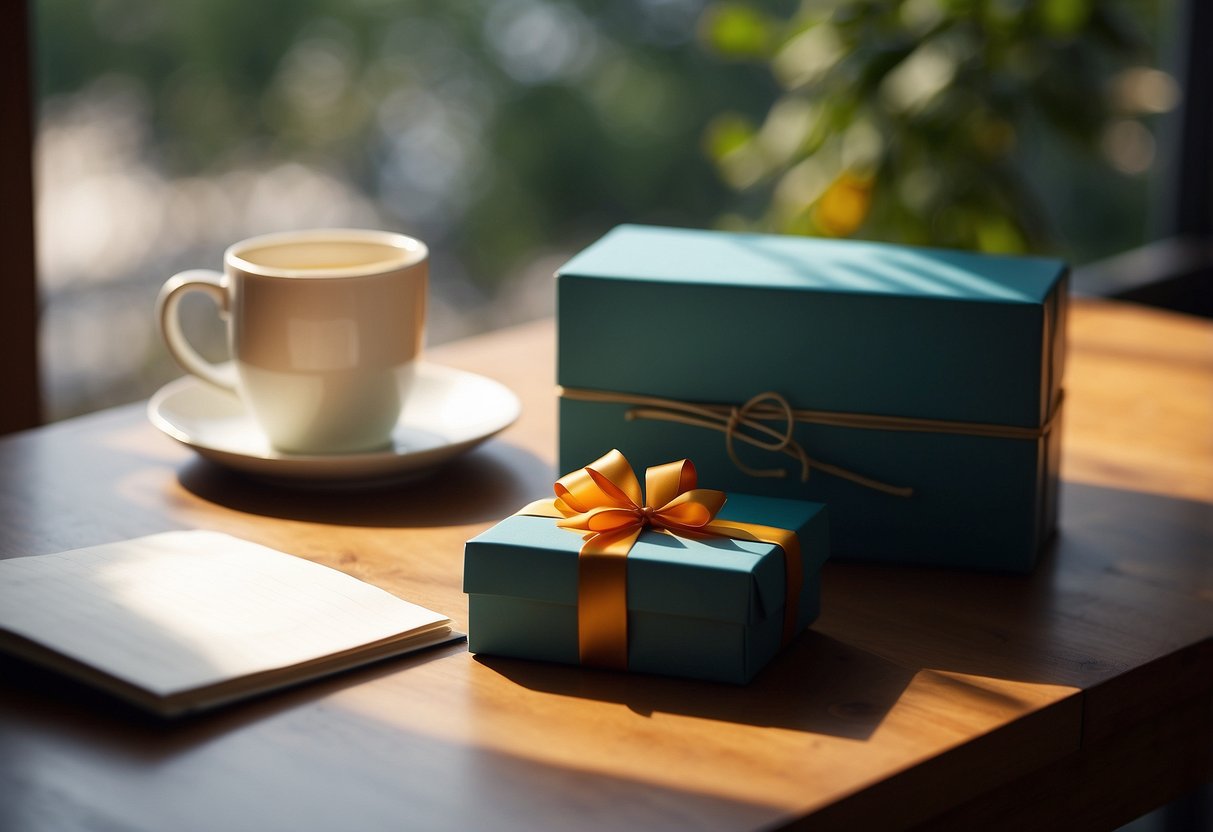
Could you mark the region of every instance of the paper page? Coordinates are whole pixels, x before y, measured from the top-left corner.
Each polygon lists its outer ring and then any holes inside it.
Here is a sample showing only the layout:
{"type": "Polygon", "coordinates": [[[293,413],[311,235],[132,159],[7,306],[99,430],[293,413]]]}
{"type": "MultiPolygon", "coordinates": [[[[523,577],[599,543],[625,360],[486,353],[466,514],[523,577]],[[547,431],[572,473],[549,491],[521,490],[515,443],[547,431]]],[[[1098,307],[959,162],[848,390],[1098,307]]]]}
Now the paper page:
{"type": "Polygon", "coordinates": [[[448,624],[447,618],[327,567],[218,532],[179,531],[49,555],[0,560],[0,629],[11,631],[164,697],[259,671],[285,667],[410,631],[448,624]]]}

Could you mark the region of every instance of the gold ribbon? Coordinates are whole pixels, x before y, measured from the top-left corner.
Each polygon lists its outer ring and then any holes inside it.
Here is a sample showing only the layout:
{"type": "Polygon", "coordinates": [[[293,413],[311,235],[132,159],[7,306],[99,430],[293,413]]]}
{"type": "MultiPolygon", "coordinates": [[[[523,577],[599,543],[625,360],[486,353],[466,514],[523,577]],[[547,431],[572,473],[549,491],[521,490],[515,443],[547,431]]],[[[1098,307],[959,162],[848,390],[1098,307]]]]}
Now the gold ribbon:
{"type": "Polygon", "coordinates": [[[616,669],[627,668],[627,585],[626,557],[645,527],[680,537],[693,538],[720,537],[779,545],[785,555],[786,596],[783,626],[784,644],[795,635],[799,594],[804,576],[799,541],[794,531],[757,524],[715,520],[727,497],[722,491],[698,488],[694,463],[685,459],[646,469],[644,496],[636,476],[623,454],[614,449],[596,461],[562,477],[554,484],[556,499],[533,502],[518,514],[557,518],[560,527],[584,533],[578,561],[578,639],[580,660],[583,664],[616,669]]]}
{"type": "Polygon", "coordinates": [[[1051,431],[1060,411],[1064,394],[1059,394],[1052,412],[1039,429],[994,424],[802,409],[793,408],[782,394],[771,391],[760,393],[739,407],[725,404],[701,404],[653,396],[559,387],[558,395],[569,400],[631,405],[625,416],[628,420],[643,419],[666,421],[724,432],[727,455],[738,469],[753,477],[785,477],[787,472],[781,468],[755,469],[743,462],[737,454],[735,444],[738,440],[767,451],[783,453],[800,463],[800,481],[807,481],[811,470],[816,469],[873,490],[899,497],[911,497],[915,491],[910,487],[893,485],[809,456],[794,438],[795,424],[800,423],[862,429],[938,433],[995,438],[1034,440],[1044,437],[1051,431]],[[763,422],[783,422],[783,431],[776,430],[763,422]]]}

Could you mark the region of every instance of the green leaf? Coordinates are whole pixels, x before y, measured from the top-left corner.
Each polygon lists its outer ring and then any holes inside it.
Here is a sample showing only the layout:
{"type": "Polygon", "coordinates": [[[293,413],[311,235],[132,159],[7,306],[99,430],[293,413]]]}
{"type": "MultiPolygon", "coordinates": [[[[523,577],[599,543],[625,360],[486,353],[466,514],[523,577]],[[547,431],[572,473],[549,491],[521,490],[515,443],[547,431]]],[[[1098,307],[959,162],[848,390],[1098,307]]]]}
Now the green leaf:
{"type": "Polygon", "coordinates": [[[707,127],[704,143],[705,151],[712,160],[718,161],[748,143],[754,135],[755,127],[746,117],[736,113],[724,113],[714,118],[707,127]]]}
{"type": "Polygon", "coordinates": [[[770,17],[750,6],[738,3],[721,3],[709,7],[701,18],[700,35],[707,45],[723,56],[738,59],[765,59],[771,55],[776,37],[776,24],[770,17]]]}
{"type": "Polygon", "coordinates": [[[1005,254],[1023,254],[1027,249],[1026,242],[1022,234],[1009,218],[1004,216],[991,214],[977,218],[976,227],[977,244],[980,250],[990,253],[1005,254]]]}
{"type": "Polygon", "coordinates": [[[1057,37],[1068,37],[1079,33],[1089,20],[1092,10],[1090,0],[1044,0],[1037,9],[1042,27],[1047,34],[1057,37]]]}

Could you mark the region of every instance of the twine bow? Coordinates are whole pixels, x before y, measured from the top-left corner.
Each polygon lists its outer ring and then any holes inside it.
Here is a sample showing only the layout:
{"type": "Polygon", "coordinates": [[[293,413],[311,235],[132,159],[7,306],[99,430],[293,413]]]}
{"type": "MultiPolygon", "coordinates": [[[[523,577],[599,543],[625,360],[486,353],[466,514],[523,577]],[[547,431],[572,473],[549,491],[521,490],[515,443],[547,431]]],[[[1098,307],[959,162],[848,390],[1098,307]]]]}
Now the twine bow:
{"type": "Polygon", "coordinates": [[[739,440],[757,448],[789,456],[800,463],[800,481],[806,482],[813,468],[873,490],[899,497],[912,497],[913,488],[889,484],[837,465],[810,456],[794,438],[796,423],[803,418],[780,393],[769,391],[759,393],[740,406],[699,405],[693,403],[655,397],[618,397],[607,394],[599,396],[586,391],[575,391],[571,397],[566,389],[564,396],[585,400],[612,401],[624,400],[640,405],[627,410],[627,420],[644,419],[672,422],[724,432],[727,456],[738,469],[750,476],[768,478],[783,478],[788,473],[782,468],[754,468],[744,462],[737,453],[735,442],[739,440]],[[783,422],[783,430],[779,431],[763,422],[783,422]]]}
{"type": "Polygon", "coordinates": [[[794,531],[761,525],[716,519],[727,498],[724,492],[698,488],[695,465],[686,459],[647,468],[643,495],[636,475],[622,453],[614,449],[591,464],[563,476],[554,485],[556,499],[535,502],[519,513],[557,518],[557,526],[584,533],[578,564],[578,641],[582,664],[619,669],[627,668],[627,581],[626,558],[639,536],[647,528],[685,538],[721,537],[770,543],[784,551],[786,587],[783,636],[786,643],[795,633],[800,589],[803,577],[799,541],[794,531]]]}
{"type": "Polygon", "coordinates": [[[784,452],[798,460],[801,466],[801,482],[808,481],[811,460],[800,445],[794,440],[795,418],[791,404],[780,394],[770,390],[754,396],[740,407],[731,407],[724,429],[727,454],[736,467],[744,473],[754,477],[775,478],[785,477],[786,473],[782,468],[756,469],[743,462],[737,454],[734,443],[738,428],[744,427],[771,437],[776,441],[764,441],[760,438],[741,436],[756,447],[773,452],[784,452]],[[764,412],[763,405],[770,402],[784,419],[784,429],[781,433],[749,417],[756,411],[764,412]]]}

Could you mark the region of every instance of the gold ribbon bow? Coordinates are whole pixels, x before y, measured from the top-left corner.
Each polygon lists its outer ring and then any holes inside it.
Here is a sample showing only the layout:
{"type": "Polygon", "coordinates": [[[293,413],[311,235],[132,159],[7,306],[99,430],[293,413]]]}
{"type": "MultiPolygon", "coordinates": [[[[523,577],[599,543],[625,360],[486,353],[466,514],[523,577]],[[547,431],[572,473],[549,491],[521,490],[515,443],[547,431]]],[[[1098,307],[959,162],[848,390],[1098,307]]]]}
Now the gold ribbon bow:
{"type": "Polygon", "coordinates": [[[793,531],[763,525],[715,519],[726,499],[724,492],[698,488],[694,463],[685,459],[647,468],[643,495],[636,475],[622,453],[613,449],[595,462],[561,477],[555,484],[556,499],[538,501],[523,509],[519,514],[558,518],[557,526],[584,533],[578,564],[578,640],[582,664],[618,669],[627,668],[627,555],[645,527],[681,537],[696,538],[720,537],[763,542],[779,546],[785,554],[786,589],[783,634],[785,644],[795,634],[798,602],[803,576],[799,540],[793,531]]]}

